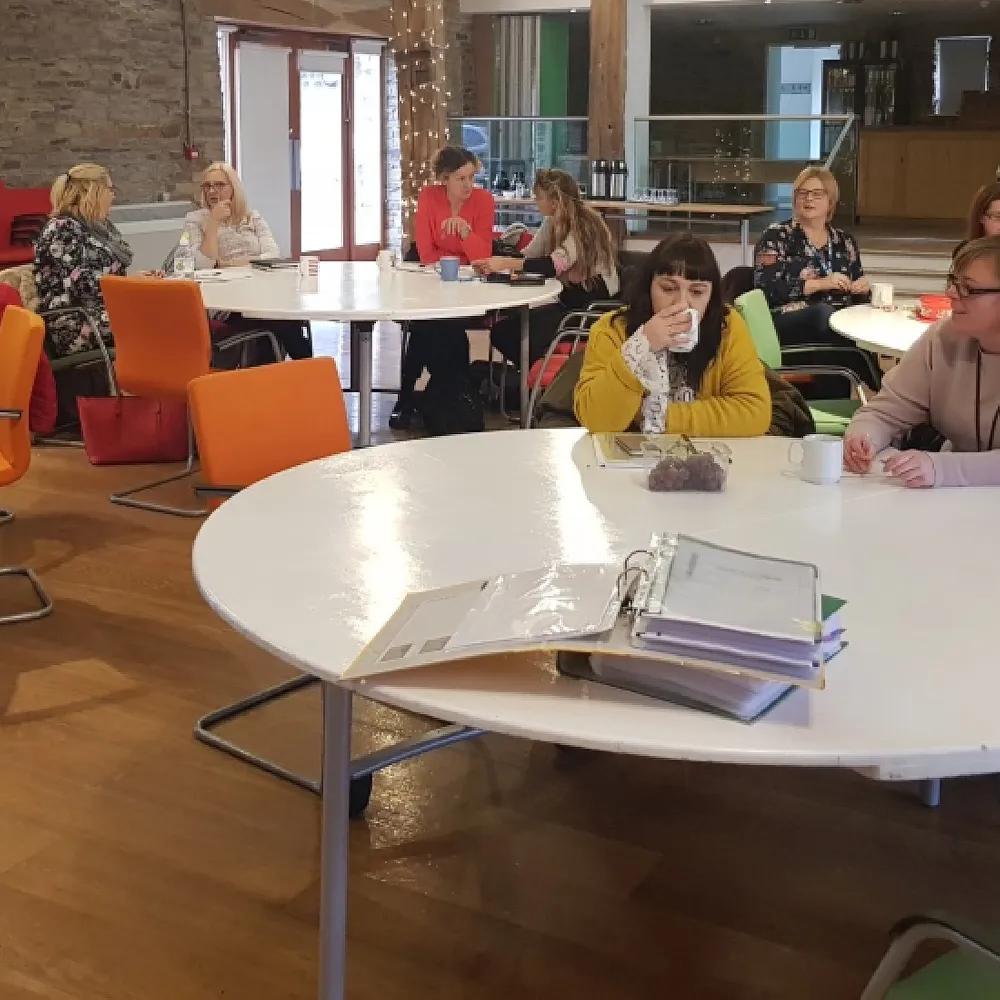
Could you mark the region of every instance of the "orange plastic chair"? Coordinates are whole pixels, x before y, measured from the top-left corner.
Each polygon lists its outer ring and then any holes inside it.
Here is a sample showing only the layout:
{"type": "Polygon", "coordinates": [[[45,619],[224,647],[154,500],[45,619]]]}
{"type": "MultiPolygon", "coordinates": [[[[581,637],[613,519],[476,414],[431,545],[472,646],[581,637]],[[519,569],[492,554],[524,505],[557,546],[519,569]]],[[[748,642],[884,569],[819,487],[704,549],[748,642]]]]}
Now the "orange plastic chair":
{"type": "MultiPolygon", "coordinates": [[[[137,396],[186,399],[189,381],[209,373],[212,345],[209,322],[198,285],[192,281],[185,281],[107,276],[101,279],[101,287],[110,322],[116,350],[114,367],[118,391],[137,396]]],[[[187,465],[180,473],[111,495],[111,501],[119,505],[189,517],[202,517],[207,510],[173,507],[133,498],[139,493],[189,477],[195,470],[194,434],[190,432],[187,465]]],[[[280,349],[272,333],[262,330],[237,334],[214,345],[224,348],[262,338],[270,339],[276,361],[281,359],[280,349]]]]}
{"type": "MultiPolygon", "coordinates": [[[[310,461],[345,452],[351,449],[350,429],[337,364],[330,358],[325,357],[243,370],[211,374],[193,380],[189,387],[189,399],[205,485],[196,488],[216,506],[242,488],[276,473],[310,461]]],[[[213,732],[216,727],[319,681],[309,675],[297,677],[205,715],[194,727],[197,740],[256,768],[313,792],[320,790],[317,782],[250,752],[213,732]]],[[[359,815],[367,805],[372,785],[370,772],[352,779],[349,807],[352,815],[359,815]]]]}
{"type": "MultiPolygon", "coordinates": [[[[0,323],[0,486],[8,485],[20,479],[28,469],[31,457],[31,443],[28,415],[30,396],[44,340],[44,322],[40,317],[20,307],[8,306],[0,323]]],[[[38,610],[0,617],[0,625],[42,618],[51,613],[53,604],[33,571],[25,567],[0,568],[0,576],[19,576],[27,579],[31,584],[41,605],[38,610]]],[[[8,523],[14,516],[11,511],[0,510],[0,525],[8,523]]]]}
{"type": "Polygon", "coordinates": [[[346,407],[337,367],[332,358],[324,357],[240,370],[214,373],[193,379],[188,390],[192,419],[200,457],[203,484],[197,491],[219,495],[232,493],[280,471],[317,459],[348,451],[352,447],[346,407]]]}

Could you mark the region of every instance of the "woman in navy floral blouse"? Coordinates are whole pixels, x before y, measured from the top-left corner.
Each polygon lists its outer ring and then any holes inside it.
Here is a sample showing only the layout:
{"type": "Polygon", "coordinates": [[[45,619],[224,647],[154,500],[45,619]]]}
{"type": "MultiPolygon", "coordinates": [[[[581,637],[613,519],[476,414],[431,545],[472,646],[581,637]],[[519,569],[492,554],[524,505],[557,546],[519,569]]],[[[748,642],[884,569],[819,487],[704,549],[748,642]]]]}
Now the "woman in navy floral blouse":
{"type": "Polygon", "coordinates": [[[853,236],[831,225],[839,198],[839,187],[832,173],[824,168],[810,167],[803,171],[794,182],[794,217],[791,221],[769,225],[756,246],[754,284],[765,293],[773,313],[776,330],[783,345],[824,344],[853,349],[855,357],[843,361],[870,383],[871,373],[867,365],[859,365],[855,343],[838,335],[830,329],[830,318],[835,310],[870,300],[870,284],[864,273],[858,244],[853,236]]]}
{"type": "Polygon", "coordinates": [[[109,172],[98,164],[80,164],[59,177],[51,188],[52,215],[40,234],[35,249],[34,272],[41,312],[72,308],[83,310],[47,319],[46,328],[47,338],[56,358],[97,348],[94,334],[101,336],[106,344],[112,344],[110,324],[101,293],[100,278],[107,274],[124,274],[133,261],[132,251],[109,217],[114,198],[114,189],[109,172]]]}

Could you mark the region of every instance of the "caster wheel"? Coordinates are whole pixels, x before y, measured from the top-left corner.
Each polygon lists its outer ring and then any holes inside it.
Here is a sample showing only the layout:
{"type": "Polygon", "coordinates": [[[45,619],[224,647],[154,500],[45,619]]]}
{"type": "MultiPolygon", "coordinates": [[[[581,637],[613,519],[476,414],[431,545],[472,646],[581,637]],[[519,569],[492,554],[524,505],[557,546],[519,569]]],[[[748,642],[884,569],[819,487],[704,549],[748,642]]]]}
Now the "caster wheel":
{"type": "Polygon", "coordinates": [[[349,815],[352,820],[363,815],[370,801],[373,784],[373,779],[371,773],[351,780],[349,796],[349,815]]]}

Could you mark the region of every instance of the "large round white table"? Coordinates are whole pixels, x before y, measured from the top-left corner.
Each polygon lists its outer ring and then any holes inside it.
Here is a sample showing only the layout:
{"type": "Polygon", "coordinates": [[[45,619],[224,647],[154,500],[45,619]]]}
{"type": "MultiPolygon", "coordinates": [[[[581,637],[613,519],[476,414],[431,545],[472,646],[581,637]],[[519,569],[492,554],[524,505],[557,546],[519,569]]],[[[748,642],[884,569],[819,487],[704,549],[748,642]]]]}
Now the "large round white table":
{"type": "Polygon", "coordinates": [[[552,278],[542,286],[521,286],[479,281],[443,282],[434,270],[420,272],[408,269],[381,270],[374,262],[322,262],[315,291],[302,288],[297,269],[278,269],[271,271],[249,268],[226,272],[224,281],[201,283],[203,301],[209,310],[238,312],[247,317],[264,320],[338,321],[352,324],[352,349],[357,349],[357,358],[353,357],[351,387],[359,392],[359,446],[370,445],[372,380],[372,326],[373,322],[473,318],[494,310],[519,309],[521,313],[521,424],[527,427],[529,351],[528,308],[555,301],[561,290],[561,284],[552,278]]]}
{"type": "Polygon", "coordinates": [[[830,319],[830,326],[834,331],[855,341],[859,346],[881,355],[901,358],[928,328],[930,324],[914,319],[907,311],[884,311],[876,309],[869,304],[853,306],[834,312],[830,319]]]}
{"type": "Polygon", "coordinates": [[[769,438],[731,442],[735,460],[724,494],[650,494],[640,473],[597,468],[590,439],[579,430],[535,430],[412,441],[352,453],[296,468],[259,483],[227,501],[201,528],[193,552],[194,574],[204,597],[223,619],[258,645],[324,682],[323,842],[320,1000],[342,999],[345,952],[351,689],[337,680],[409,593],[553,562],[618,562],[660,530],[680,531],[781,557],[813,561],[820,567],[824,592],[847,600],[844,618],[851,646],[830,664],[825,691],[799,690],[756,724],[746,725],[558,675],[545,658],[471,662],[401,674],[363,686],[364,697],[433,717],[518,737],[651,757],[750,764],[856,768],[884,780],[927,779],[1000,770],[1000,682],[993,625],[1000,535],[996,530],[997,493],[987,489],[908,491],[881,477],[849,477],[833,488],[809,485],[787,472],[788,440],[769,438]]]}

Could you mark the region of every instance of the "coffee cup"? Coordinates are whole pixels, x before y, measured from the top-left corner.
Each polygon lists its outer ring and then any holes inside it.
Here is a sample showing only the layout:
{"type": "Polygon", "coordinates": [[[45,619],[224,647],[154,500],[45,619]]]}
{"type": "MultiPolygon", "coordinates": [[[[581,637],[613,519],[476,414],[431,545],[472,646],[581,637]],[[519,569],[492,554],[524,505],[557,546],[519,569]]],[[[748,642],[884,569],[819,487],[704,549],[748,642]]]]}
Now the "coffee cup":
{"type": "Polygon", "coordinates": [[[872,304],[874,308],[882,310],[890,310],[893,308],[894,290],[892,283],[874,283],[872,286],[872,304]]]}
{"type": "Polygon", "coordinates": [[[458,281],[460,272],[460,258],[447,256],[440,259],[440,273],[442,281],[447,281],[451,282],[458,281]]]}
{"type": "Polygon", "coordinates": [[[801,478],[808,482],[819,485],[832,485],[840,482],[843,472],[843,439],[834,435],[820,434],[812,434],[792,443],[789,449],[789,460],[801,478]]]}
{"type": "Polygon", "coordinates": [[[673,353],[688,353],[692,351],[697,344],[699,339],[700,317],[698,310],[692,308],[687,310],[691,320],[691,326],[688,332],[686,341],[682,344],[677,346],[672,346],[669,350],[673,353]]]}
{"type": "Polygon", "coordinates": [[[389,249],[381,249],[376,258],[379,269],[385,271],[393,269],[396,263],[394,250],[389,249]]]}

